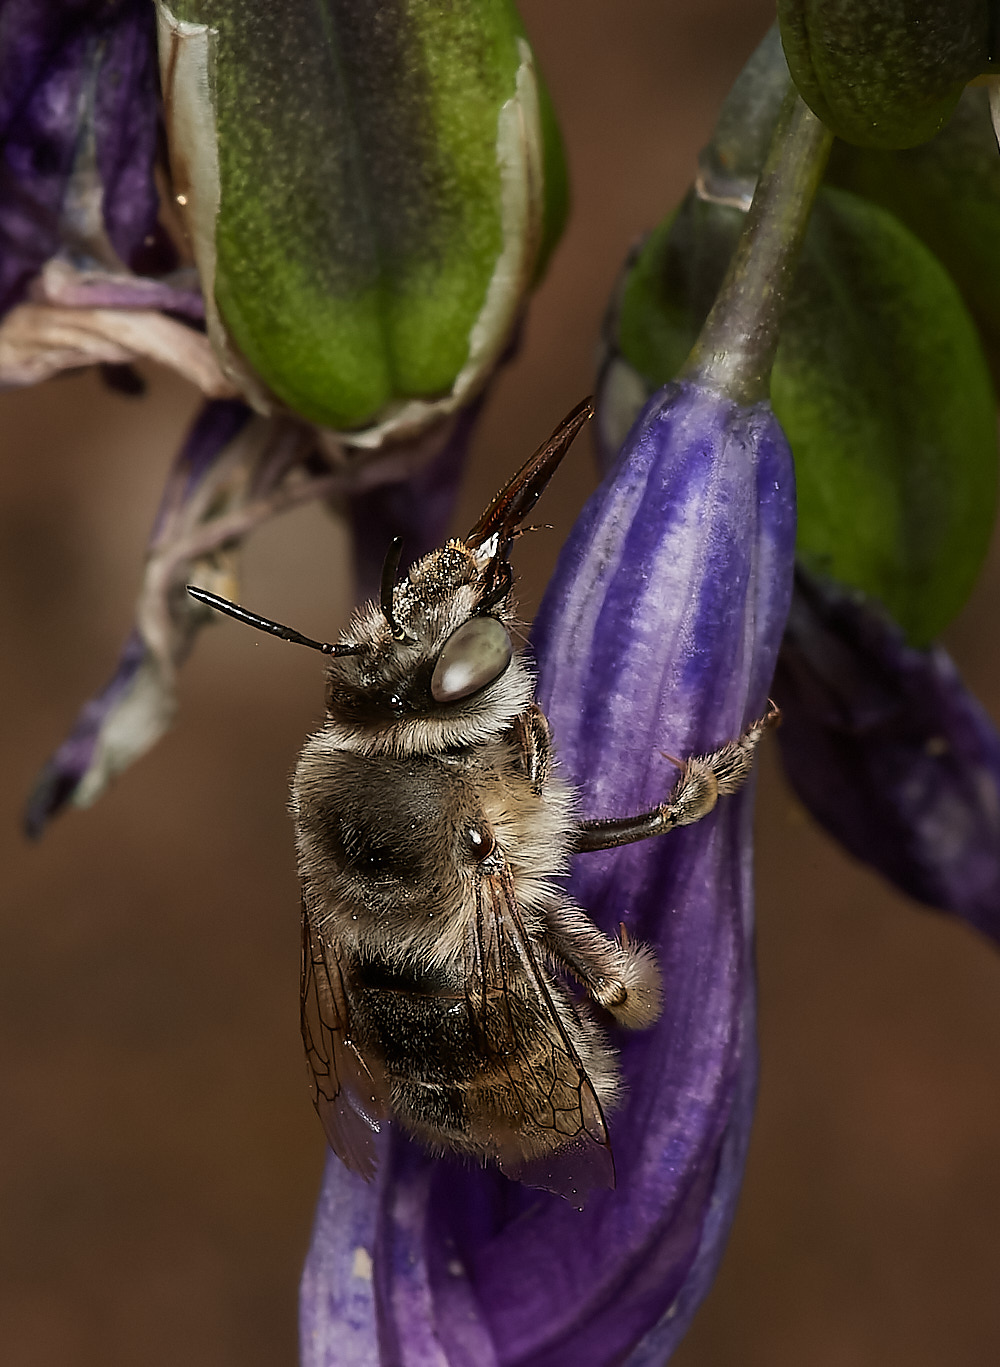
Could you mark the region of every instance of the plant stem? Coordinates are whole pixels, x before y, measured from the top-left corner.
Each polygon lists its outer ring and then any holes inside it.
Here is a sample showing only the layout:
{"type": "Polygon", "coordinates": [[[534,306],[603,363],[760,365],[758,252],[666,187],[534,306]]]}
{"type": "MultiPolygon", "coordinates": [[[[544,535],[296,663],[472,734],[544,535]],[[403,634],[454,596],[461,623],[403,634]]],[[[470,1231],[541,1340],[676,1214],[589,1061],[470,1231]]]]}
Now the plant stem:
{"type": "Polygon", "coordinates": [[[746,221],[719,293],[693,349],[678,377],[718,390],[740,403],[750,404],[768,398],[770,373],[779,339],[780,327],[815,193],[820,184],[833,136],[808,108],[791,85],[786,95],[746,221]]]}

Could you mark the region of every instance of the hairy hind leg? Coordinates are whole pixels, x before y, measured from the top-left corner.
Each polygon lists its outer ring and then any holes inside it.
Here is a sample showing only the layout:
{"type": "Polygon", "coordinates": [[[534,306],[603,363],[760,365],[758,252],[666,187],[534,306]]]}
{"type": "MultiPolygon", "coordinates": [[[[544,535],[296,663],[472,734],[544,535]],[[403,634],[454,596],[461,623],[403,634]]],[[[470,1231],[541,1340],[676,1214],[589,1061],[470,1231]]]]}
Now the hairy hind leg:
{"type": "Polygon", "coordinates": [[[561,903],[547,910],[543,942],[552,959],[581,983],[592,1000],[610,1013],[623,1026],[634,1029],[646,1028],[658,1018],[662,1004],[661,978],[654,954],[646,946],[631,942],[623,924],[620,941],[605,935],[580,908],[561,903]]]}
{"type": "Polygon", "coordinates": [[[691,757],[681,764],[681,774],[667,801],[648,811],[632,817],[585,821],[578,823],[574,847],[575,852],[603,850],[638,841],[698,821],[713,809],[719,796],[735,792],[749,776],[757,747],[766,730],[777,723],[780,713],[772,702],[767,713],[756,721],[736,740],[707,755],[691,757]]]}

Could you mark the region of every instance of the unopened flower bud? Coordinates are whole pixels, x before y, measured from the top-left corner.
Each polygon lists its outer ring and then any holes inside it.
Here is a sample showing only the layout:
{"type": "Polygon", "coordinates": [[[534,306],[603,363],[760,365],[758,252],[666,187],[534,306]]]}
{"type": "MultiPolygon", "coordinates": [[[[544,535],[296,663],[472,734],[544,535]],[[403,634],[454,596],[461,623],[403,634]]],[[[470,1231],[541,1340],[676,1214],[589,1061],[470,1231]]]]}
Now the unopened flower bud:
{"type": "Polygon", "coordinates": [[[202,278],[210,336],[225,368],[260,411],[292,410],[320,426],[340,430],[356,445],[376,447],[388,438],[412,437],[475,397],[500,359],[559,224],[564,191],[557,137],[532,55],[513,4],[471,0],[432,5],[409,0],[270,4],[248,0],[157,0],[162,77],[174,186],[202,278]]]}
{"type": "Polygon", "coordinates": [[[783,43],[791,75],[805,101],[838,137],[863,146],[897,148],[913,146],[933,136],[948,119],[966,83],[987,69],[990,57],[990,6],[987,0],[779,0],[778,11],[783,43]]]}

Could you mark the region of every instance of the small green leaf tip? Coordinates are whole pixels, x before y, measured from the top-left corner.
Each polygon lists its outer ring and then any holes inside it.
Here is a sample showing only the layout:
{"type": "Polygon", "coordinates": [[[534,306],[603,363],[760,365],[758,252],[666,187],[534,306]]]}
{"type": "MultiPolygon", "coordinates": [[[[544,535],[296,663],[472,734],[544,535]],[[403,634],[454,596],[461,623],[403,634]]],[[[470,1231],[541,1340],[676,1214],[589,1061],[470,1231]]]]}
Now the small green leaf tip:
{"type": "Polygon", "coordinates": [[[225,366],[259,409],[283,407],[372,447],[388,436],[414,435],[479,392],[507,345],[529,290],[561,226],[566,191],[558,134],[516,11],[507,0],[349,0],[172,0],[158,0],[161,63],[174,183],[209,301],[209,333],[225,366]]]}

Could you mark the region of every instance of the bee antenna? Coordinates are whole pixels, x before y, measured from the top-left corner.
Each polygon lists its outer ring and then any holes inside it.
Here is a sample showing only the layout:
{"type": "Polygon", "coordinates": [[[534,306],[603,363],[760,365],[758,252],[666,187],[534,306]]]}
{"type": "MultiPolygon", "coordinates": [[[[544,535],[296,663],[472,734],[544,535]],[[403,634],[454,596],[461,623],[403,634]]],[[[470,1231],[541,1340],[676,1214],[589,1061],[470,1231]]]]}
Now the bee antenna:
{"type": "Polygon", "coordinates": [[[393,592],[396,581],[402,551],[403,539],[398,534],[390,544],[382,569],[380,592],[380,609],[389,624],[394,639],[398,641],[410,641],[414,639],[396,619],[393,609],[393,592]]]}
{"type": "Polygon", "coordinates": [[[307,646],[328,655],[342,657],[359,653],[360,647],[355,645],[323,643],[312,639],[290,628],[253,613],[230,601],[195,586],[187,585],[187,592],[197,600],[216,610],[232,617],[239,621],[290,642],[307,646]]]}

